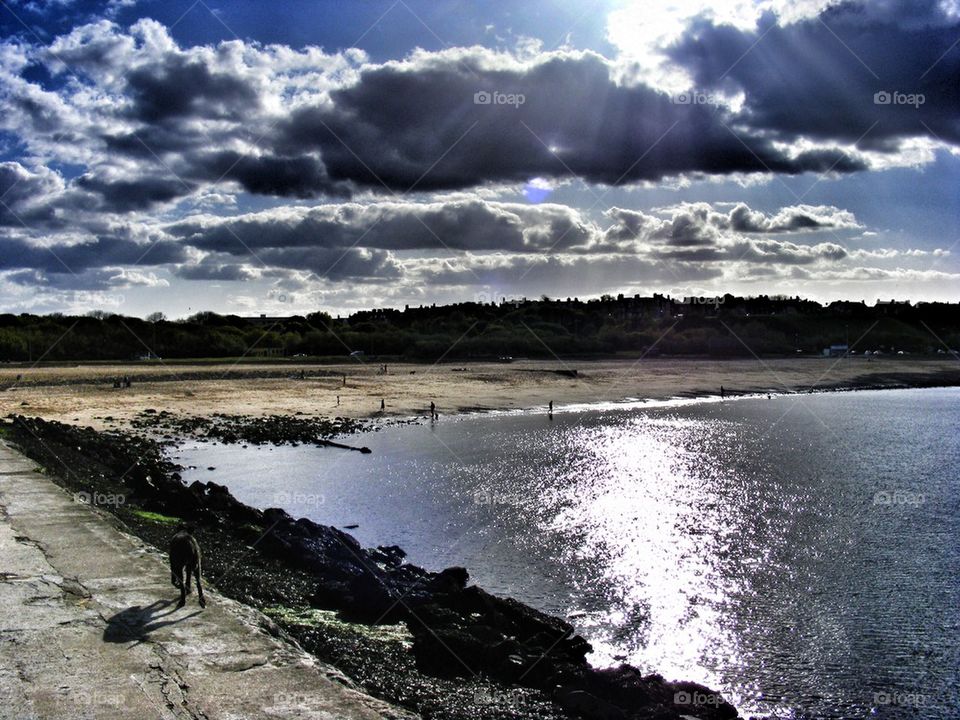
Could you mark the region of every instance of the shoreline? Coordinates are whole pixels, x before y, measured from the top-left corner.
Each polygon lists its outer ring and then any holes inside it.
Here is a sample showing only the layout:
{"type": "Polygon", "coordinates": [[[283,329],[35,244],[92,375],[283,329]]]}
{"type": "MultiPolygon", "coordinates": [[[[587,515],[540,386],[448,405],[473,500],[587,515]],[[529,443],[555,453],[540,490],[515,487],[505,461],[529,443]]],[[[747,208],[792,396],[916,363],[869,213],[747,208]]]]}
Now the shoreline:
{"type": "Polygon", "coordinates": [[[218,413],[256,417],[297,415],[360,420],[406,420],[429,415],[430,401],[435,402],[440,416],[471,413],[538,412],[552,400],[557,413],[570,407],[615,406],[715,397],[723,385],[727,396],[804,394],[813,392],[960,386],[960,363],[954,360],[885,357],[876,359],[804,357],[757,360],[664,359],[585,361],[526,361],[456,365],[391,364],[387,375],[368,365],[314,366],[273,365],[240,370],[232,366],[77,366],[26,370],[0,366],[0,415],[22,414],[102,429],[125,426],[145,408],[181,415],[208,416],[218,413]],[[131,379],[131,388],[115,389],[112,381],[125,375],[131,379]]]}
{"type": "MultiPolygon", "coordinates": [[[[641,410],[645,408],[659,408],[706,402],[732,401],[747,399],[784,398],[837,393],[874,392],[934,389],[947,389],[960,387],[960,382],[948,384],[886,385],[858,385],[827,387],[805,392],[728,392],[726,399],[717,394],[680,395],[662,398],[643,398],[568,405],[555,404],[553,414],[558,414],[607,410],[641,410]]],[[[545,405],[532,407],[510,409],[490,408],[465,408],[458,412],[449,414],[455,417],[542,414],[549,411],[545,405]]],[[[426,419],[425,415],[415,415],[404,418],[388,417],[384,419],[405,419],[411,421],[426,419]]]]}

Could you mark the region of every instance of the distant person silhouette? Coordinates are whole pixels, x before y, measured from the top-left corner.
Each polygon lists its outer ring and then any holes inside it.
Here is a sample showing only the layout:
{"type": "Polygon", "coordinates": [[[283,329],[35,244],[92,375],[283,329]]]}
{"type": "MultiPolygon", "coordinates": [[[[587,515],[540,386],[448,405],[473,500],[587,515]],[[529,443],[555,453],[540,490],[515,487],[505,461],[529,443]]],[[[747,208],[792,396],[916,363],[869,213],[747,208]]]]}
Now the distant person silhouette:
{"type": "Polygon", "coordinates": [[[435,419],[439,416],[437,416],[435,403],[432,400],[430,404],[430,408],[431,418],[435,419]]]}
{"type": "Polygon", "coordinates": [[[385,401],[386,400],[382,399],[381,400],[380,410],[383,411],[385,410],[385,401]]]}
{"type": "Polygon", "coordinates": [[[725,397],[725,391],[723,386],[721,384],[720,391],[721,399],[724,399],[725,397]]]}

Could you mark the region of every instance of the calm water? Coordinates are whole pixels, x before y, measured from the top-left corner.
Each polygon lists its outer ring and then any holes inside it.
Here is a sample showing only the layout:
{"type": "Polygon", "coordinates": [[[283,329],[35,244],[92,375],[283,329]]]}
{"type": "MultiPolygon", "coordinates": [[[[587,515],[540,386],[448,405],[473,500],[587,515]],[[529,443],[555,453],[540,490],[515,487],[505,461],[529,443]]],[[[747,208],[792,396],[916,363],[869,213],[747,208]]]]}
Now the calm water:
{"type": "Polygon", "coordinates": [[[434,569],[463,564],[480,585],[570,619],[595,647],[591,662],[602,666],[623,660],[673,679],[693,679],[723,690],[744,714],[791,718],[957,718],[960,709],[960,390],[930,389],[748,399],[557,413],[551,422],[543,414],[445,417],[435,424],[394,427],[356,440],[373,448],[372,456],[329,449],[187,446],[178,453],[180,462],[200,467],[184,477],[223,482],[243,501],[259,507],[277,506],[326,524],[359,526],[351,532],[366,545],[395,544],[407,549],[410,561],[434,569]]]}

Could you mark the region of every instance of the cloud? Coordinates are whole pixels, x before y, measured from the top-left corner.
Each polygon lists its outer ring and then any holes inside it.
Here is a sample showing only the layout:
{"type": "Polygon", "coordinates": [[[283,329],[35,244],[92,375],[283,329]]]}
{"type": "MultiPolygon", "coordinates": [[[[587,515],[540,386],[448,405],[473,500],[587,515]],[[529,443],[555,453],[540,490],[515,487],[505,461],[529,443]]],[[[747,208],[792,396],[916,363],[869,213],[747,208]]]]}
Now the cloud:
{"type": "Polygon", "coordinates": [[[817,279],[861,264],[922,263],[932,247],[863,251],[848,231],[867,229],[852,211],[828,204],[771,205],[758,184],[738,195],[750,203],[688,203],[649,208],[664,182],[690,190],[695,180],[710,179],[710,196],[730,199],[719,179],[751,180],[812,172],[834,176],[933,160],[943,145],[960,146],[957,106],[960,54],[949,49],[960,32],[960,21],[935,2],[805,2],[801,11],[780,0],[760,4],[781,10],[780,16],[741,3],[739,16],[708,15],[699,0],[676,16],[658,56],[713,99],[705,104],[672,96],[630,59],[565,48],[547,52],[529,42],[511,51],[472,47],[413,52],[404,58],[374,63],[358,49],[336,52],[235,40],[212,45],[182,46],[155,20],[143,19],[126,28],[104,19],[80,26],[46,44],[27,36],[0,41],[0,128],[9,161],[0,165],[0,269],[10,284],[70,287],[157,286],[162,282],[298,282],[334,293],[352,289],[366,298],[426,288],[515,283],[554,294],[550,285],[604,288],[690,279],[772,278],[817,279]],[[602,208],[596,186],[643,186],[646,206],[602,208]],[[875,92],[924,93],[923,104],[874,104],[875,92]]]}
{"type": "Polygon", "coordinates": [[[174,273],[179,277],[190,280],[227,281],[242,281],[252,279],[257,274],[249,267],[241,264],[231,263],[219,264],[215,262],[204,261],[193,265],[181,265],[174,273]]]}
{"type": "Polygon", "coordinates": [[[33,225],[39,223],[48,225],[55,220],[54,210],[44,200],[63,191],[64,185],[59,175],[44,167],[33,170],[26,168],[18,162],[9,161],[0,163],[0,225],[17,227],[33,225]]]}
{"type": "Polygon", "coordinates": [[[506,283],[519,278],[530,284],[540,274],[556,270],[558,280],[579,268],[591,282],[601,282],[598,272],[608,273],[610,282],[632,269],[643,277],[664,275],[706,278],[722,275],[725,267],[827,265],[845,260],[849,253],[836,242],[799,243],[778,239],[777,235],[859,227],[852,213],[830,206],[790,206],[766,215],[741,203],[724,212],[707,203],[679,205],[647,212],[614,207],[595,221],[568,207],[554,204],[527,205],[457,197],[444,201],[425,203],[389,201],[275,209],[226,218],[201,214],[166,226],[168,237],[208,256],[200,266],[185,265],[177,271],[182,278],[240,278],[236,258],[265,269],[308,270],[318,279],[337,281],[361,278],[369,280],[396,279],[409,285],[422,275],[431,284],[506,283]]]}
{"type": "Polygon", "coordinates": [[[672,216],[674,224],[693,225],[750,234],[771,234],[808,232],[821,230],[858,229],[862,227],[851,212],[832,206],[816,206],[804,204],[780,208],[774,215],[751,209],[746,203],[736,203],[727,213],[716,210],[709,203],[686,203],[659,209],[659,212],[672,216]]]}
{"type": "Polygon", "coordinates": [[[391,201],[364,204],[350,203],[270,210],[229,218],[206,215],[186,219],[168,226],[169,234],[203,251],[240,253],[267,248],[351,248],[356,246],[389,251],[497,251],[528,252],[586,246],[595,240],[595,229],[575,210],[567,206],[548,204],[534,206],[478,200],[459,199],[447,202],[422,203],[391,201]]]}
{"type": "Polygon", "coordinates": [[[753,130],[772,132],[789,143],[800,137],[831,142],[857,143],[860,148],[885,153],[895,152],[906,137],[925,137],[956,145],[960,140],[960,88],[955,81],[960,72],[960,54],[952,52],[960,30],[960,17],[939,0],[891,0],[887,2],[848,2],[832,4],[816,16],[786,24],[768,12],[750,29],[701,18],[691,22],[683,34],[665,53],[675,64],[691,74],[694,86],[704,92],[717,91],[730,95],[743,94],[743,104],[734,121],[753,130]],[[922,103],[897,102],[894,93],[923,96],[922,103]]]}
{"type": "Polygon", "coordinates": [[[534,178],[575,176],[592,183],[619,185],[688,173],[718,175],[749,173],[853,172],[865,168],[861,160],[835,148],[816,148],[794,153],[774,146],[769,140],[748,131],[735,134],[727,127],[732,117],[719,108],[677,103],[668,95],[642,85],[619,85],[610,62],[592,52],[547,52],[523,64],[508,56],[474,48],[429,54],[420,52],[408,61],[364,68],[355,83],[332,91],[328,102],[298,108],[279,127],[273,143],[284,152],[313,147],[321,153],[330,176],[371,188],[401,191],[467,188],[491,182],[519,182],[534,178]],[[524,98],[522,104],[496,104],[495,96],[524,98]],[[484,93],[491,103],[477,104],[477,93],[484,93]]]}
{"type": "Polygon", "coordinates": [[[188,59],[179,53],[166,54],[161,63],[137,67],[126,75],[127,93],[131,101],[129,112],[132,117],[146,123],[155,123],[181,117],[202,118],[223,120],[238,119],[257,112],[260,104],[260,94],[252,84],[229,72],[212,70],[201,58],[188,59]]]}
{"type": "Polygon", "coordinates": [[[349,197],[350,189],[345,183],[332,181],[328,176],[325,167],[319,158],[307,155],[296,157],[242,154],[236,151],[227,150],[198,156],[193,167],[184,171],[186,175],[214,181],[235,180],[246,191],[255,194],[307,198],[312,198],[320,195],[349,197]]]}
{"type": "Polygon", "coordinates": [[[123,213],[136,210],[147,210],[159,204],[168,202],[192,191],[193,187],[178,178],[141,177],[129,180],[123,179],[112,180],[85,174],[76,180],[76,187],[97,194],[101,200],[101,206],[105,211],[123,213]]]}
{"type": "Polygon", "coordinates": [[[38,271],[51,275],[75,275],[87,270],[110,266],[139,265],[156,266],[187,261],[188,254],[182,245],[171,242],[141,243],[118,237],[100,237],[92,240],[69,244],[65,243],[39,244],[16,237],[0,237],[0,270],[27,269],[38,271]]]}
{"type": "MultiPolygon", "coordinates": [[[[21,270],[5,274],[4,279],[15,284],[33,287],[48,288],[63,290],[92,291],[111,290],[142,287],[168,287],[170,282],[154,273],[126,268],[91,268],[75,274],[71,273],[46,272],[41,270],[21,270]]],[[[122,296],[99,296],[100,304],[117,304],[118,299],[122,303],[122,296]]]]}
{"type": "Polygon", "coordinates": [[[734,117],[727,109],[680,103],[652,87],[619,82],[614,63],[597,54],[567,50],[516,55],[476,47],[414,53],[405,60],[374,64],[352,51],[334,54],[232,41],[215,46],[179,47],[161,24],[143,19],[126,31],[106,20],[77,28],[8,65],[1,105],[8,115],[3,125],[20,136],[35,153],[87,167],[75,186],[101,196],[106,212],[135,212],[171,203],[206,187],[234,182],[247,193],[300,198],[346,197],[360,189],[382,193],[476,188],[495,183],[577,177],[589,182],[617,185],[686,174],[722,176],[737,173],[855,172],[866,167],[862,159],[839,147],[782,147],[748,127],[730,130],[734,117]],[[43,64],[57,82],[43,84],[26,79],[30,61],[43,64]],[[515,97],[514,104],[499,104],[499,97],[515,97]],[[492,101],[477,104],[478,93],[492,101]]]}

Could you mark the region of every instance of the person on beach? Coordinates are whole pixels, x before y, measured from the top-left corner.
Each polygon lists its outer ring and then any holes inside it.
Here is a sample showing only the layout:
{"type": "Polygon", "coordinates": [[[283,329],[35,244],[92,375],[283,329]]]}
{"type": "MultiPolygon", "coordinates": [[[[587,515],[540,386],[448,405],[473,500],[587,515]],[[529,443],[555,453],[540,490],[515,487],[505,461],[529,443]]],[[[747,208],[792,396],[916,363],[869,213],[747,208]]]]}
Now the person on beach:
{"type": "Polygon", "coordinates": [[[550,403],[549,404],[548,409],[550,414],[554,413],[553,412],[553,406],[554,404],[552,400],[548,402],[550,403]]]}
{"type": "Polygon", "coordinates": [[[338,394],[336,397],[336,405],[339,406],[340,404],[340,397],[338,394]]]}
{"type": "Polygon", "coordinates": [[[723,386],[721,385],[720,389],[720,393],[721,399],[724,399],[725,397],[725,391],[723,386]]]}
{"type": "Polygon", "coordinates": [[[381,400],[380,410],[383,411],[385,410],[385,401],[386,400],[382,399],[381,400]]]}
{"type": "Polygon", "coordinates": [[[430,404],[430,409],[431,419],[437,419],[436,407],[434,402],[432,400],[430,404]]]}

